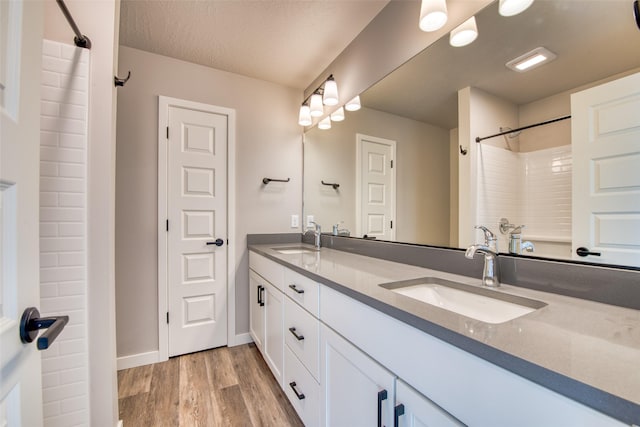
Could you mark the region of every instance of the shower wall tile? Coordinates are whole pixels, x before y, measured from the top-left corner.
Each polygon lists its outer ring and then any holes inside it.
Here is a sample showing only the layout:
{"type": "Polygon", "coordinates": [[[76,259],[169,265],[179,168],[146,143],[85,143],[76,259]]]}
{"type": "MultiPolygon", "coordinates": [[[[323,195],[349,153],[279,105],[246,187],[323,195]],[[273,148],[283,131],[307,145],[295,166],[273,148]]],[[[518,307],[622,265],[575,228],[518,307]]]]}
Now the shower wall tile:
{"type": "Polygon", "coordinates": [[[42,367],[43,381],[44,427],[77,426],[89,426],[87,327],[86,322],[87,298],[87,250],[86,233],[87,219],[86,200],[88,73],[89,51],[60,43],[44,40],[41,100],[40,239],[41,315],[48,316],[67,314],[71,317],[69,323],[47,352],[43,353],[42,367]]]}

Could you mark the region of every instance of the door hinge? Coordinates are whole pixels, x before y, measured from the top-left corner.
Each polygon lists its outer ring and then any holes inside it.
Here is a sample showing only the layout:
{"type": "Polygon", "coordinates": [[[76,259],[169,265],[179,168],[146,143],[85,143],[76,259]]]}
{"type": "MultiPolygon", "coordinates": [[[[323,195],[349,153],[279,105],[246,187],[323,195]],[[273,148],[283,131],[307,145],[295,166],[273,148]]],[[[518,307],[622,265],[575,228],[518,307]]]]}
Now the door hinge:
{"type": "Polygon", "coordinates": [[[390,228],[393,229],[393,222],[391,219],[390,224],[390,228]]]}
{"type": "Polygon", "coordinates": [[[166,315],[166,321],[168,325],[169,323],[169,312],[167,312],[166,315]]]}
{"type": "Polygon", "coordinates": [[[391,166],[389,167],[393,168],[393,160],[391,160],[391,166]]]}
{"type": "Polygon", "coordinates": [[[169,128],[167,125],[166,130],[166,139],[169,139],[169,128]]]}
{"type": "Polygon", "coordinates": [[[167,218],[166,223],[166,230],[168,233],[169,229],[169,221],[167,218]]]}

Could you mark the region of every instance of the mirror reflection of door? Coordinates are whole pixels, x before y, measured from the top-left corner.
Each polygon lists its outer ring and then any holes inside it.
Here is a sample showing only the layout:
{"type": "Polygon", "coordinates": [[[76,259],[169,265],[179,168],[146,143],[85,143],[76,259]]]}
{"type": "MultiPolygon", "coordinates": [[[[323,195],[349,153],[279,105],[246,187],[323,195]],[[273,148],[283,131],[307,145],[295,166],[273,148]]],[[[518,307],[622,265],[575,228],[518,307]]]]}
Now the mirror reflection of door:
{"type": "Polygon", "coordinates": [[[395,204],[396,184],[394,163],[396,150],[396,141],[356,134],[358,166],[356,172],[356,206],[359,211],[356,216],[357,235],[384,240],[395,240],[395,204]]]}
{"type": "Polygon", "coordinates": [[[575,162],[573,180],[573,255],[576,260],[622,265],[640,266],[640,217],[638,213],[640,209],[640,117],[640,72],[572,95],[572,138],[573,154],[575,162]]]}

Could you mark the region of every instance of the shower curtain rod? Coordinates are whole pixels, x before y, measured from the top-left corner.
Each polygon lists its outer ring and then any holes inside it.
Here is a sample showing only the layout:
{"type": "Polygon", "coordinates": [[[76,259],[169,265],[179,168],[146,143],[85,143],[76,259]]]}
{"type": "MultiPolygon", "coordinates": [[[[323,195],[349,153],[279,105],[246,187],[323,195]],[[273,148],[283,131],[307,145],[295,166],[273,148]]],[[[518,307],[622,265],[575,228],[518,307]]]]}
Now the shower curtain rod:
{"type": "Polygon", "coordinates": [[[492,135],[484,137],[476,137],[475,142],[479,143],[484,140],[489,139],[500,136],[513,133],[532,128],[564,120],[572,118],[570,114],[566,116],[564,116],[538,123],[525,126],[515,129],[509,130],[492,135]]]}
{"type": "Polygon", "coordinates": [[[82,48],[91,49],[91,42],[89,38],[81,33],[63,0],[56,0],[57,3],[72,29],[75,34],[74,41],[77,46],[82,48]]]}

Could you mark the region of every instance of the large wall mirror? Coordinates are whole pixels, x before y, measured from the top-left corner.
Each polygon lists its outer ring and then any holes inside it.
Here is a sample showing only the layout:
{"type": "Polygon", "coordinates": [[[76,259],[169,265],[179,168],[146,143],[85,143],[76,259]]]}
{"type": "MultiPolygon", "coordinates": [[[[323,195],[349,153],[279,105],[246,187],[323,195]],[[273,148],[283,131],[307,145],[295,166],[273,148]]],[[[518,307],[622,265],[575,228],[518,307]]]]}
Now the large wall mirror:
{"type": "MultiPolygon", "coordinates": [[[[532,252],[525,245],[517,248],[523,255],[576,260],[572,239],[572,174],[576,166],[572,152],[572,118],[474,143],[459,136],[472,129],[481,137],[571,115],[571,94],[640,72],[640,31],[634,20],[632,0],[536,0],[528,10],[514,17],[500,17],[496,1],[476,15],[479,37],[467,47],[451,47],[448,37],[441,39],[360,95],[363,109],[347,114],[345,121],[333,122],[331,130],[309,129],[304,136],[304,219],[311,217],[328,232],[335,224],[343,235],[458,248],[483,238],[472,227],[480,223],[498,235],[498,251],[514,253],[512,234],[520,234],[521,242],[531,242],[532,252]],[[541,46],[556,54],[556,59],[522,73],[510,69],[504,64],[541,46]],[[383,182],[371,175],[385,169],[383,182]],[[472,191],[463,182],[471,172],[472,191]],[[501,233],[500,219],[508,220],[501,233]],[[469,169],[470,155],[476,165],[469,169]]],[[[640,266],[640,255],[634,250],[640,246],[640,205],[624,221],[629,236],[620,242],[634,252],[620,263],[590,257],[585,261],[640,266]]],[[[640,159],[640,139],[635,138],[636,153],[629,158],[640,159]]],[[[630,184],[637,200],[640,189],[638,182],[630,184]]]]}

